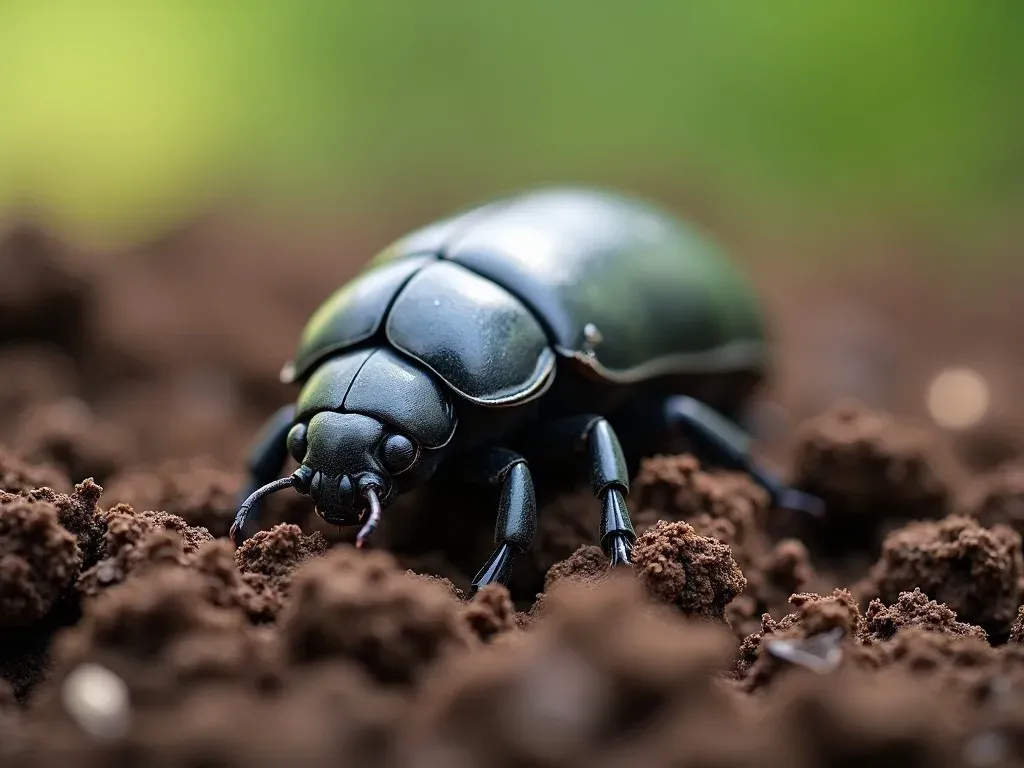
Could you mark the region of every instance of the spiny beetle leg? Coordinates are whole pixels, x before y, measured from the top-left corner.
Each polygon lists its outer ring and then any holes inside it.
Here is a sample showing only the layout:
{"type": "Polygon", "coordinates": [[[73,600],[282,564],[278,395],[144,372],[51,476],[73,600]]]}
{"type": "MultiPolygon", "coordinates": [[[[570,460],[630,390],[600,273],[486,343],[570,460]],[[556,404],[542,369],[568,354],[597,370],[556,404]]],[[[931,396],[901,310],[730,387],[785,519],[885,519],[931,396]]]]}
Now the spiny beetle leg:
{"type": "Polygon", "coordinates": [[[515,553],[511,544],[503,542],[494,552],[472,581],[472,590],[477,591],[488,584],[497,583],[506,585],[510,579],[515,553]]]}
{"type": "Polygon", "coordinates": [[[501,493],[494,537],[497,548],[473,580],[472,586],[475,591],[491,583],[507,584],[510,578],[515,555],[529,550],[533,543],[537,527],[537,509],[533,483],[526,459],[516,452],[501,448],[493,448],[475,457],[472,463],[465,467],[467,477],[470,481],[490,486],[501,485],[501,493]]]}
{"type": "Polygon", "coordinates": [[[612,567],[631,565],[632,544],[635,536],[623,494],[618,488],[611,486],[602,492],[601,540],[603,549],[610,559],[612,567]]]}
{"type": "Polygon", "coordinates": [[[693,442],[696,450],[721,465],[747,473],[769,493],[773,505],[777,507],[798,510],[817,517],[824,513],[824,504],[820,499],[787,486],[776,476],[756,464],[750,453],[752,438],[735,424],[708,406],[693,398],[681,395],[669,398],[665,405],[665,415],[669,428],[681,431],[693,442]]]}
{"type": "MultiPolygon", "coordinates": [[[[267,420],[252,444],[247,464],[247,482],[238,495],[236,502],[236,509],[240,508],[244,501],[257,489],[276,479],[287,461],[288,456],[286,439],[294,419],[295,409],[294,403],[282,407],[267,420]]],[[[239,545],[248,537],[245,529],[253,524],[259,522],[262,504],[258,502],[252,506],[244,517],[236,517],[232,526],[230,535],[235,544],[239,545]]]]}
{"type": "Polygon", "coordinates": [[[631,564],[631,551],[635,536],[625,499],[629,491],[629,476],[626,462],[618,437],[608,422],[598,414],[571,417],[554,422],[546,428],[538,445],[543,454],[552,458],[569,453],[579,454],[585,450],[588,458],[590,481],[594,493],[600,501],[602,509],[600,533],[601,545],[614,566],[631,564]]]}

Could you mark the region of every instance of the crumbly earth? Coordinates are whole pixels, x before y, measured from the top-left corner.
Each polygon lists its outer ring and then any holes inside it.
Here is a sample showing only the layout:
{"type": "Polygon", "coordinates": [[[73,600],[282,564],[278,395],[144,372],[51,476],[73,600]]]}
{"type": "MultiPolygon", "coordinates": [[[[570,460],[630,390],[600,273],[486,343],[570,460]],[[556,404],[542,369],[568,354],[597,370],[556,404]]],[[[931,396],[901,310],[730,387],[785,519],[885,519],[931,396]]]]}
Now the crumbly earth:
{"type": "MultiPolygon", "coordinates": [[[[796,426],[789,464],[794,482],[828,502],[824,518],[808,521],[771,507],[768,496],[745,475],[707,466],[688,454],[649,457],[640,467],[628,498],[637,533],[632,567],[612,571],[598,540],[598,504],[587,486],[542,500],[534,550],[518,559],[510,584],[472,592],[469,581],[493,548],[494,494],[469,488],[410,497],[389,511],[371,550],[354,549],[351,535],[320,523],[297,494],[270,499],[263,530],[236,549],[226,537],[243,477],[244,448],[263,418],[291,396],[274,377],[330,268],[339,281],[337,249],[311,242],[305,267],[281,258],[295,243],[267,232],[244,239],[214,217],[121,259],[90,258],[27,222],[0,227],[0,329],[0,765],[29,768],[96,766],[412,766],[416,767],[688,765],[751,768],[888,765],[978,768],[1024,764],[1024,571],[1021,548],[1024,482],[1011,420],[989,434],[967,434],[952,453],[939,433],[862,403],[840,402],[796,426]]],[[[345,250],[373,253],[371,238],[345,250]]]]}

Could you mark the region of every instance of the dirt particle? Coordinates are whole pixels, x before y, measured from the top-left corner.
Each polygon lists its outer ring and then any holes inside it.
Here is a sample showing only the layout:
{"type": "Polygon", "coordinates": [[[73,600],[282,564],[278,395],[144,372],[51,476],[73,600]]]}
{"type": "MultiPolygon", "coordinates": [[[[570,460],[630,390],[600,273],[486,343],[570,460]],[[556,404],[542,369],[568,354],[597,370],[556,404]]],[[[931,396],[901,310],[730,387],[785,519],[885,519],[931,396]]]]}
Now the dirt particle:
{"type": "Polygon", "coordinates": [[[883,602],[892,603],[898,601],[900,593],[920,588],[924,593],[953,610],[962,621],[982,627],[995,640],[1006,638],[1020,602],[1020,583],[1024,570],[1022,561],[1020,536],[1010,528],[1000,525],[988,530],[971,518],[953,515],[936,522],[928,521],[913,522],[887,536],[883,545],[882,556],[872,569],[871,575],[879,597],[883,602]]]}
{"type": "MultiPolygon", "coordinates": [[[[600,519],[600,509],[590,488],[585,487],[571,490],[546,503],[542,503],[538,511],[538,532],[533,550],[524,559],[535,564],[533,570],[538,574],[546,573],[557,564],[569,558],[582,547],[596,546],[600,544],[598,535],[600,519]]],[[[482,557],[486,558],[493,546],[491,530],[484,530],[486,548],[482,557]]],[[[531,580],[527,594],[535,592],[542,580],[531,580]]]]}
{"type": "Polygon", "coordinates": [[[768,545],[762,531],[769,504],[768,494],[744,475],[738,473],[702,471],[699,462],[694,456],[688,454],[676,456],[655,456],[642,461],[630,500],[637,510],[634,522],[638,535],[652,527],[660,520],[689,522],[702,535],[715,537],[729,544],[738,563],[745,568],[748,562],[761,555],[768,545]]]}
{"type": "Polygon", "coordinates": [[[765,612],[778,614],[787,611],[790,597],[805,590],[817,577],[810,563],[810,554],[803,543],[794,539],[783,539],[775,544],[769,551],[742,569],[748,584],[743,593],[727,606],[727,616],[740,638],[756,630],[755,619],[765,612]]]}
{"type": "Polygon", "coordinates": [[[810,560],[810,555],[806,547],[800,540],[787,539],[777,543],[766,557],[762,565],[764,576],[771,586],[783,592],[793,594],[798,592],[810,582],[814,575],[810,560]]]}
{"type": "Polygon", "coordinates": [[[22,342],[29,340],[51,342],[69,351],[78,352],[84,346],[90,326],[95,293],[72,250],[37,223],[27,220],[5,222],[0,229],[0,272],[6,276],[0,287],[0,342],[15,340],[22,342]]]}
{"type": "Polygon", "coordinates": [[[56,402],[38,405],[25,412],[19,421],[15,439],[17,444],[29,460],[46,463],[58,467],[75,482],[89,477],[102,483],[120,467],[127,463],[132,451],[131,439],[126,432],[114,424],[97,417],[84,402],[73,397],[56,402]]]}
{"type": "Polygon", "coordinates": [[[502,649],[484,648],[441,666],[430,680],[406,746],[413,764],[421,765],[423,755],[446,756],[446,764],[545,765],[631,764],[661,739],[669,739],[682,719],[710,713],[721,718],[727,705],[712,676],[726,665],[731,643],[726,629],[703,623],[691,623],[660,606],[652,606],[634,580],[619,573],[598,590],[567,580],[557,586],[551,596],[550,612],[537,629],[502,649]]]}
{"type": "Polygon", "coordinates": [[[416,683],[427,668],[449,654],[463,651],[475,641],[460,614],[460,605],[444,588],[409,575],[399,569],[395,560],[388,554],[378,551],[363,553],[349,547],[341,547],[307,563],[296,574],[291,585],[291,600],[281,616],[280,625],[286,654],[292,663],[301,665],[332,659],[347,659],[359,664],[378,682],[388,685],[411,685],[416,683]]]}
{"type": "Polygon", "coordinates": [[[89,478],[75,486],[71,494],[59,493],[51,488],[42,487],[28,493],[31,498],[51,503],[57,510],[60,524],[75,537],[81,553],[81,569],[87,569],[98,561],[107,529],[105,518],[98,504],[104,490],[89,478]]]}
{"type": "Polygon", "coordinates": [[[0,628],[23,627],[44,617],[72,582],[79,566],[81,557],[75,538],[60,525],[57,510],[49,503],[0,492],[0,628]]]}
{"type": "Polygon", "coordinates": [[[886,532],[899,520],[940,517],[950,512],[952,488],[959,478],[956,467],[943,449],[934,433],[902,423],[886,412],[871,409],[856,401],[846,401],[807,422],[799,430],[794,460],[794,484],[826,501],[827,517],[809,527],[822,554],[839,555],[862,551],[875,553],[886,532]]]}
{"type": "Polygon", "coordinates": [[[638,538],[633,549],[633,567],[637,576],[648,592],[658,600],[671,604],[687,616],[725,622],[725,606],[742,592],[746,585],[746,580],[732,556],[730,548],[718,540],[698,535],[692,526],[684,522],[661,521],[638,538]]]}
{"type": "Polygon", "coordinates": [[[983,629],[958,621],[956,613],[947,606],[932,600],[917,587],[913,592],[900,593],[897,602],[888,608],[879,600],[872,600],[865,614],[864,638],[878,641],[891,640],[899,630],[908,627],[918,627],[929,631],[945,633],[960,637],[976,637],[984,641],[988,637],[983,629]]]}
{"type": "Polygon", "coordinates": [[[497,584],[490,584],[478,591],[473,598],[463,609],[463,617],[473,633],[483,642],[489,642],[497,635],[517,629],[516,612],[507,587],[497,584]]]}
{"type": "Polygon", "coordinates": [[[975,478],[965,491],[961,504],[962,513],[978,520],[981,525],[990,528],[998,524],[1004,524],[1012,528],[1024,537],[1024,465],[1018,463],[1003,467],[975,478]]]}
{"type": "Polygon", "coordinates": [[[4,449],[0,449],[0,491],[11,493],[24,493],[35,489],[47,487],[59,490],[68,488],[69,484],[65,476],[56,468],[48,465],[28,462],[11,451],[4,449]]]}
{"type": "Polygon", "coordinates": [[[451,594],[458,601],[462,602],[467,599],[465,591],[459,587],[448,578],[430,573],[420,573],[413,569],[410,569],[406,572],[430,583],[439,585],[451,594]]]}
{"type": "MultiPolygon", "coordinates": [[[[89,739],[73,745],[75,757],[85,764],[98,766],[115,764],[124,754],[158,756],[162,766],[234,766],[263,765],[327,766],[338,764],[339,756],[344,756],[345,766],[392,766],[395,735],[405,719],[406,703],[368,680],[357,669],[343,665],[320,666],[308,673],[296,670],[288,677],[292,684],[272,697],[255,697],[247,689],[227,684],[211,685],[188,691],[176,707],[158,713],[136,712],[131,734],[122,742],[105,742],[89,739]]],[[[37,747],[41,754],[54,754],[55,766],[63,755],[48,742],[37,747]]]]}
{"type": "MultiPolygon", "coordinates": [[[[5,373],[0,379],[0,424],[13,426],[20,415],[40,403],[54,402],[75,395],[80,385],[78,373],[72,360],[65,354],[51,347],[21,344],[0,347],[0,369],[5,373]]],[[[13,432],[8,433],[8,427],[3,426],[3,439],[13,437],[13,432]]]]}
{"type": "Polygon", "coordinates": [[[191,526],[206,528],[214,537],[227,537],[236,511],[236,496],[240,483],[235,474],[222,469],[209,459],[198,459],[169,461],[152,470],[138,469],[115,477],[107,489],[108,498],[127,503],[138,509],[160,510],[179,517],[191,526]]]}
{"type": "MultiPolygon", "coordinates": [[[[94,597],[109,589],[127,581],[130,576],[136,577],[151,569],[171,565],[185,567],[189,562],[180,537],[169,531],[154,531],[143,536],[135,542],[120,549],[117,554],[105,558],[83,573],[78,581],[78,589],[84,597],[94,597]]],[[[110,529],[113,536],[122,536],[123,520],[114,520],[110,529]]]]}
{"type": "Polygon", "coordinates": [[[319,557],[328,551],[328,545],[319,531],[309,535],[304,535],[298,526],[291,524],[281,524],[271,529],[258,532],[244,542],[236,552],[235,559],[241,573],[250,573],[262,575],[277,589],[287,593],[288,584],[297,568],[312,559],[319,557]]]}
{"type": "Polygon", "coordinates": [[[610,562],[601,547],[594,545],[588,545],[579,548],[568,558],[553,565],[548,571],[545,577],[545,592],[550,591],[555,584],[564,580],[571,580],[588,583],[600,581],[607,577],[610,562]]]}
{"type": "Polygon", "coordinates": [[[789,679],[764,727],[779,733],[789,754],[788,760],[780,756],[780,765],[869,765],[874,766],[893,765],[935,768],[958,765],[955,755],[956,740],[933,696],[927,689],[909,684],[906,678],[895,674],[879,679],[862,675],[845,666],[832,676],[798,675],[789,679]]]}
{"type": "Polygon", "coordinates": [[[985,671],[983,676],[989,679],[1000,674],[1000,653],[977,634],[958,634],[933,630],[919,625],[908,625],[897,630],[893,637],[876,645],[879,661],[885,664],[895,664],[912,674],[943,678],[958,685],[968,682],[972,672],[985,671]]]}
{"type": "Polygon", "coordinates": [[[235,561],[235,549],[227,539],[218,539],[202,544],[196,554],[189,558],[189,566],[207,579],[206,596],[210,603],[220,607],[235,608],[244,612],[251,622],[258,624],[273,621],[281,610],[286,598],[279,585],[259,574],[238,572],[235,561]]]}
{"type": "Polygon", "coordinates": [[[207,599],[208,586],[204,576],[180,567],[155,567],[145,571],[87,603],[81,622],[57,637],[53,653],[55,670],[48,686],[50,697],[55,693],[50,683],[58,685],[82,663],[100,664],[125,681],[137,705],[159,705],[182,694],[184,690],[202,680],[256,680],[267,673],[268,663],[264,649],[249,630],[242,612],[216,606],[207,599]]]}
{"type": "Polygon", "coordinates": [[[524,626],[533,624],[543,616],[546,609],[548,596],[557,585],[564,583],[572,583],[587,587],[596,587],[602,585],[611,574],[610,561],[600,546],[594,545],[583,545],[567,558],[552,565],[545,575],[543,592],[537,595],[529,611],[523,615],[524,626]]]}
{"type": "Polygon", "coordinates": [[[861,648],[857,638],[861,630],[863,619],[855,599],[848,590],[837,589],[827,596],[812,593],[793,595],[790,601],[796,610],[776,622],[768,613],[762,617],[761,631],[750,635],[741,644],[737,655],[736,670],[746,691],[753,691],[771,684],[782,674],[794,666],[784,655],[768,653],[766,644],[770,639],[798,643],[829,634],[835,634],[837,638],[836,646],[841,649],[843,663],[872,667],[878,664],[865,649],[861,648]]]}
{"type": "MultiPolygon", "coordinates": [[[[811,593],[794,595],[790,598],[790,602],[797,610],[792,616],[792,626],[799,626],[805,637],[839,627],[848,635],[854,636],[860,633],[863,619],[853,596],[847,589],[836,589],[831,594],[823,596],[811,593]]],[[[779,622],[779,626],[783,628],[789,627],[788,617],[779,622]]]]}
{"type": "Polygon", "coordinates": [[[105,534],[100,547],[100,559],[94,566],[83,573],[79,580],[79,589],[85,595],[94,596],[106,589],[126,581],[127,577],[157,566],[172,565],[185,566],[203,543],[213,540],[205,529],[188,526],[181,518],[161,512],[149,512],[137,513],[127,504],[118,504],[104,515],[105,534]]]}
{"type": "Polygon", "coordinates": [[[1017,616],[1012,626],[1009,638],[1010,642],[1021,644],[1024,643],[1024,606],[1020,606],[1017,616]]]}

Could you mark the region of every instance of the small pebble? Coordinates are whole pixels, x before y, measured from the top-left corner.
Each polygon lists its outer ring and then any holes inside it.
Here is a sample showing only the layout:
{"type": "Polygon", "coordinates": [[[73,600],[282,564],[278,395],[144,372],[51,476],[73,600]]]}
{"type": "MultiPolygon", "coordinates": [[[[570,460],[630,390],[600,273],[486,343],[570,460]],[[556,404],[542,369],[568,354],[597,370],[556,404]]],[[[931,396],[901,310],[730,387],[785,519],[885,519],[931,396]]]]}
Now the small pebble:
{"type": "Polygon", "coordinates": [[[124,736],[128,731],[130,709],[129,694],[127,687],[120,677],[104,667],[89,663],[80,665],[65,680],[62,687],[62,700],[64,707],[83,731],[98,739],[113,740],[124,736]]]}
{"type": "Polygon", "coordinates": [[[836,628],[827,632],[812,636],[803,640],[790,640],[772,639],[766,641],[766,648],[770,653],[778,658],[822,674],[834,671],[842,661],[843,653],[839,644],[845,633],[842,628],[836,628]]]}

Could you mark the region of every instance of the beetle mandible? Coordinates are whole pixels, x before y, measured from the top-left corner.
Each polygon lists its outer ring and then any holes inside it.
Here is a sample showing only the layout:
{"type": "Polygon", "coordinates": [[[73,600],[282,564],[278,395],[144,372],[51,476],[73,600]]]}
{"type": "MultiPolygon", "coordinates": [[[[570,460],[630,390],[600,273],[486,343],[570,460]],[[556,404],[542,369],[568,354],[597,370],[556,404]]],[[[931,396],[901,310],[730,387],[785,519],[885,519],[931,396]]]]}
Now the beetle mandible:
{"type": "Polygon", "coordinates": [[[820,514],[820,501],[787,486],[755,463],[747,449],[751,438],[735,423],[769,368],[764,322],[752,290],[714,244],[653,202],[601,189],[552,188],[527,191],[466,210],[408,235],[384,250],[315,312],[303,332],[294,360],[283,368],[281,381],[302,385],[296,402],[273,415],[256,441],[248,464],[249,480],[230,534],[239,545],[258,518],[261,498],[289,486],[310,497],[322,519],[337,526],[361,526],[356,543],[362,546],[393,499],[430,481],[442,465],[467,481],[500,488],[494,553],[473,580],[474,587],[507,582],[515,556],[531,547],[538,522],[532,472],[578,456],[601,507],[600,540],[613,565],[628,565],[635,536],[625,501],[638,458],[657,452],[681,435],[703,459],[749,474],[768,491],[773,504],[820,514]],[[290,455],[299,465],[293,474],[276,480],[290,455]]]}

